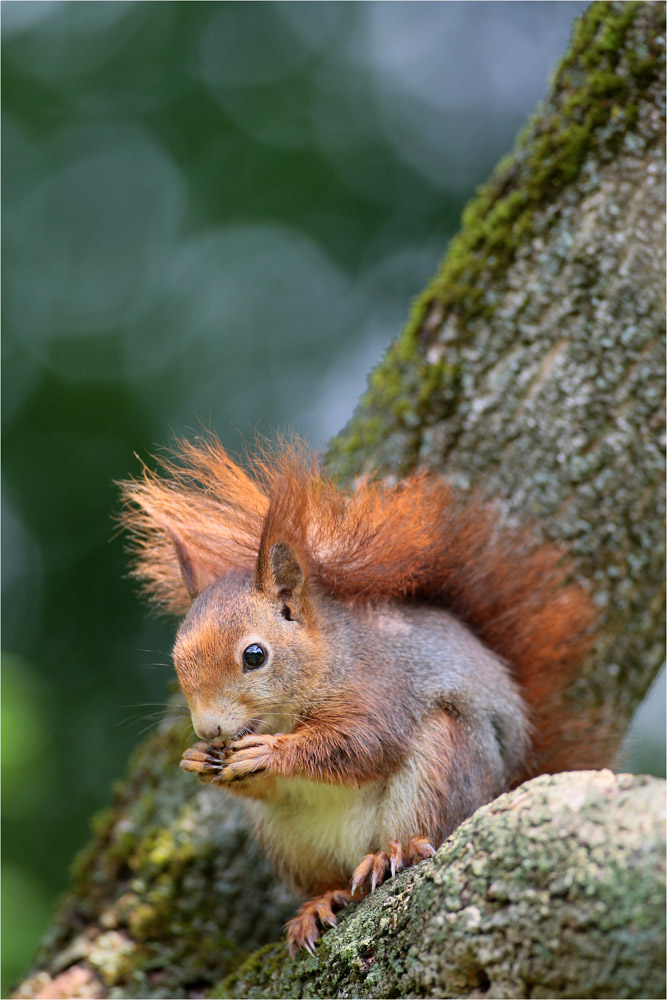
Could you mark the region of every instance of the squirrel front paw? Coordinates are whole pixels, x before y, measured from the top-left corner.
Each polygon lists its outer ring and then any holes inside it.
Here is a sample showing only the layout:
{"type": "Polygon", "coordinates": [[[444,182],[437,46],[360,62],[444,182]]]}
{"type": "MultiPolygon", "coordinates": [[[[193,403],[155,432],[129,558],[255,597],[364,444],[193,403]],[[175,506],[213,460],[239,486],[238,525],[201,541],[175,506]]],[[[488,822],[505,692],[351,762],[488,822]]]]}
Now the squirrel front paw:
{"type": "Polygon", "coordinates": [[[250,734],[236,740],[227,746],[219,746],[201,741],[186,750],[180,763],[181,769],[188,772],[194,772],[200,782],[227,785],[264,773],[277,771],[280,751],[287,738],[284,734],[250,734]]]}
{"type": "Polygon", "coordinates": [[[195,773],[199,781],[207,783],[219,778],[224,767],[225,760],[224,755],[226,748],[202,741],[201,741],[185,750],[179,766],[183,771],[195,773]]]}
{"type": "Polygon", "coordinates": [[[229,783],[267,772],[278,773],[281,759],[281,752],[289,738],[283,734],[279,733],[274,735],[266,734],[252,734],[241,737],[230,744],[226,749],[224,769],[220,777],[220,783],[229,783]]]}

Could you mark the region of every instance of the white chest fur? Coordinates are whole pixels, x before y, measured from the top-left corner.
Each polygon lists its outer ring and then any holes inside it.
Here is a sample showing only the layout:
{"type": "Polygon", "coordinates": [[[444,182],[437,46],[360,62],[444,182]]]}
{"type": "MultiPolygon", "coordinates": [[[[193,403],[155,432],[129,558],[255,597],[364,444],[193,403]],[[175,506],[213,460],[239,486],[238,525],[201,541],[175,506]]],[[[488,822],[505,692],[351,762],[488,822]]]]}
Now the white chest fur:
{"type": "Polygon", "coordinates": [[[263,841],[276,846],[281,854],[297,864],[303,855],[319,857],[325,866],[331,865],[351,872],[365,854],[380,847],[382,832],[381,814],[384,796],[380,785],[374,782],[365,784],[359,788],[313,782],[303,778],[276,779],[276,795],[270,800],[256,800],[246,803],[263,841]]]}
{"type": "Polygon", "coordinates": [[[404,843],[412,836],[422,833],[417,820],[420,781],[419,768],[415,759],[409,759],[387,782],[369,782],[357,788],[310,781],[304,778],[276,779],[275,794],[269,799],[247,801],[247,806],[261,840],[287,861],[288,867],[300,867],[304,859],[351,874],[365,854],[387,848],[389,840],[396,839],[404,843]]]}

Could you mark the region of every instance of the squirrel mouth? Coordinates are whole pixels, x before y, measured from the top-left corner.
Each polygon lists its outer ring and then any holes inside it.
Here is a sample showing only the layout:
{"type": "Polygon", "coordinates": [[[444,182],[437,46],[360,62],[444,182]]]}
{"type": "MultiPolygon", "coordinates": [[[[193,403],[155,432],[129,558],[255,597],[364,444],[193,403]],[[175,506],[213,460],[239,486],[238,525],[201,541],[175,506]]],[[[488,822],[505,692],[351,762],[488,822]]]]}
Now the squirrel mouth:
{"type": "Polygon", "coordinates": [[[242,738],[242,737],[254,734],[263,722],[262,718],[252,719],[252,720],[236,733],[235,733],[229,742],[234,742],[242,738]]]}

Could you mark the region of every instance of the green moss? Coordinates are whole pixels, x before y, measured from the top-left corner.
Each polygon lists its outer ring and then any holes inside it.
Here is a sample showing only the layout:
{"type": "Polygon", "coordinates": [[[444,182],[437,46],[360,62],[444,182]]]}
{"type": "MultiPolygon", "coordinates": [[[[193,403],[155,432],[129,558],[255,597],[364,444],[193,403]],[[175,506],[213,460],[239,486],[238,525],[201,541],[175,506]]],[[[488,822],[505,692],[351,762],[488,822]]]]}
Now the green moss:
{"type": "MultiPolygon", "coordinates": [[[[209,998],[224,997],[234,998],[259,996],[249,985],[259,982],[265,983],[270,989],[272,978],[284,975],[286,964],[290,961],[285,943],[274,943],[259,949],[247,957],[233,972],[218,983],[208,994],[209,998]]],[[[263,990],[262,995],[269,995],[263,990]]]]}
{"type": "Polygon", "coordinates": [[[131,859],[131,866],[135,871],[144,873],[168,870],[171,876],[176,877],[180,872],[192,860],[194,852],[191,838],[187,836],[177,841],[172,830],[164,828],[158,828],[151,835],[143,837],[139,848],[131,859]]]}
{"type": "MultiPolygon", "coordinates": [[[[464,342],[467,322],[492,318],[496,301],[489,288],[498,285],[519,251],[534,237],[537,215],[547,206],[554,205],[565,188],[576,183],[585,162],[593,155],[601,162],[615,154],[638,121],[638,106],[650,84],[658,78],[664,57],[658,32],[651,46],[632,38],[633,21],[648,6],[639,2],[615,3],[597,0],[575,24],[570,48],[557,70],[549,98],[519,136],[513,153],[503,159],[490,179],[464,211],[462,229],[452,241],[439,272],[422,295],[414,302],[405,331],[370,378],[369,387],[349,427],[332,442],[327,461],[338,474],[346,475],[362,462],[367,463],[396,434],[401,435],[401,447],[409,462],[418,460],[420,436],[415,427],[446,419],[455,402],[457,358],[455,353],[430,367],[423,359],[446,317],[456,318],[458,343],[464,342]]],[[[664,28],[664,5],[649,14],[664,28]]]]}

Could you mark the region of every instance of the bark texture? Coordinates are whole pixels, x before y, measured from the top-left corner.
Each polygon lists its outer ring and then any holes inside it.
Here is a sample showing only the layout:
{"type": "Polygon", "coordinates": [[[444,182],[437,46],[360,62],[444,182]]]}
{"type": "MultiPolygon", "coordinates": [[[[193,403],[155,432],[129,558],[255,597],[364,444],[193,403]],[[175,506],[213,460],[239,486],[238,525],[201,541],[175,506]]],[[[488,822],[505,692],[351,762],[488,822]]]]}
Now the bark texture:
{"type": "MultiPolygon", "coordinates": [[[[481,485],[570,547],[604,614],[600,645],[571,693],[572,710],[608,713],[624,725],[644,695],[662,657],[662,447],[664,223],[664,4],[596,2],[580,20],[547,102],[530,121],[515,149],[470,206],[438,275],[415,306],[407,329],[371,377],[369,390],[348,428],[334,441],[327,461],[345,478],[369,468],[395,476],[422,462],[461,483],[481,485]]],[[[179,725],[166,726],[139,749],[109,811],[97,820],[94,840],[76,866],[74,880],[19,997],[380,996],[657,996],[664,990],[658,871],[653,799],[660,782],[587,773],[540,779],[479,811],[441,848],[436,863],[404,874],[347,915],[340,930],[325,935],[316,960],[304,956],[291,963],[282,944],[270,945],[239,969],[247,953],[276,939],[295,903],[272,876],[246,831],[237,802],[186,779],[176,766],[187,739],[179,725]]]]}

